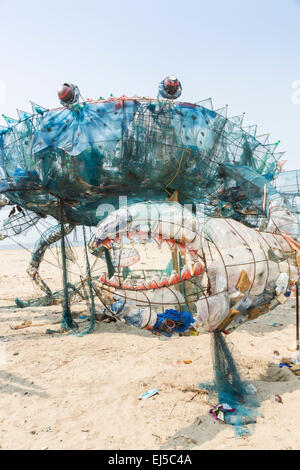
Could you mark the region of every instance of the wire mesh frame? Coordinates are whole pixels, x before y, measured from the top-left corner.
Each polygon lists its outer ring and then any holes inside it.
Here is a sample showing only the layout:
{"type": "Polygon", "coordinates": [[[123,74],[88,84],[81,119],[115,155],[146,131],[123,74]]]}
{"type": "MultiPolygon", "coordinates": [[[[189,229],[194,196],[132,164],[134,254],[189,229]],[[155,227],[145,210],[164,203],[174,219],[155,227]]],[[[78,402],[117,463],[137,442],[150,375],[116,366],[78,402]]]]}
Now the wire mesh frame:
{"type": "MultiPolygon", "coordinates": [[[[228,268],[239,267],[243,267],[248,264],[253,266],[253,271],[250,285],[247,290],[247,295],[251,295],[252,288],[256,278],[256,265],[263,262],[266,266],[267,274],[264,280],[264,287],[260,286],[260,290],[264,291],[268,285],[270,272],[269,269],[269,264],[270,260],[267,255],[265,247],[267,246],[270,250],[274,250],[274,244],[276,249],[280,249],[281,253],[286,253],[284,260],[288,262],[288,278],[291,279],[291,272],[292,260],[295,256],[291,252],[286,241],[279,235],[269,232],[265,232],[255,231],[254,233],[261,238],[261,242],[258,237],[256,241],[258,244],[257,246],[262,252],[265,258],[257,260],[254,255],[254,253],[246,238],[233,226],[230,220],[223,218],[225,221],[241,240],[243,246],[246,246],[252,257],[252,261],[248,261],[242,260],[241,262],[232,264],[225,263],[222,253],[222,249],[218,247],[216,243],[210,238],[206,238],[206,242],[213,245],[219,256],[222,260],[227,279],[227,288],[222,291],[209,294],[209,297],[228,292],[229,288],[228,275],[228,268]],[[274,243],[272,245],[268,239],[268,235],[272,237],[274,243]],[[285,242],[286,247],[283,246],[283,242],[285,242]]],[[[129,300],[136,300],[133,298],[127,297],[129,289],[123,295],[118,288],[117,292],[118,297],[122,297],[129,300]]],[[[283,259],[275,259],[278,267],[278,273],[282,272],[281,271],[279,266],[283,259]]],[[[195,292],[189,294],[185,296],[185,301],[188,302],[188,297],[195,297],[195,292]]],[[[208,293],[207,290],[203,297],[200,297],[199,300],[205,298],[208,306],[208,293]]],[[[163,302],[150,302],[154,306],[158,305],[163,306],[163,302]]],[[[193,279],[184,282],[194,283],[193,279]]],[[[122,284],[120,282],[121,276],[119,276],[120,289],[122,284]]],[[[145,295],[145,291],[138,291],[141,293],[145,295]]],[[[204,252],[202,252],[202,259],[204,259],[204,252]]],[[[142,221],[139,217],[139,222],[143,222],[142,221]]],[[[210,249],[211,258],[213,259],[210,249]]],[[[162,289],[164,287],[157,287],[162,289]]],[[[106,289],[111,290],[109,287],[106,289]]],[[[181,302],[178,303],[182,306],[181,302]]],[[[139,302],[143,302],[140,299],[139,302]]]]}
{"type": "MultiPolygon", "coordinates": [[[[239,129],[241,133],[245,136],[248,136],[248,139],[255,140],[254,136],[249,134],[243,129],[242,129],[236,124],[231,121],[225,117],[221,115],[219,115],[216,111],[212,111],[224,122],[222,129],[223,130],[225,126],[226,123],[229,123],[232,128],[235,129],[239,129]]],[[[32,123],[31,123],[30,119],[34,119],[33,118],[37,121],[42,118],[40,116],[36,114],[23,120],[8,128],[7,132],[15,134],[15,130],[14,130],[19,124],[23,124],[28,122],[29,121],[31,125],[31,131],[36,131],[37,127],[37,126],[32,123]]],[[[136,111],[137,116],[140,112],[141,115],[145,115],[145,111],[143,110],[141,111],[140,110],[136,111]]],[[[184,121],[177,116],[173,116],[172,119],[178,120],[182,121],[184,121]]],[[[261,146],[264,147],[258,140],[256,146],[257,147],[261,146]]],[[[195,107],[206,109],[198,105],[192,105],[195,107]]],[[[220,131],[218,128],[216,131],[218,135],[220,135],[220,131]]],[[[122,144],[124,139],[124,135],[122,133],[122,144]]],[[[153,103],[157,103],[157,100],[153,100],[152,99],[153,103]]],[[[112,111],[106,111],[109,114],[114,112],[112,111]]],[[[182,103],[178,102],[180,106],[180,104],[184,105],[186,103],[182,103]]],[[[149,104],[149,100],[144,101],[149,104]]],[[[147,137],[149,134],[149,129],[147,132],[147,137]]],[[[148,137],[146,141],[147,142],[140,142],[143,143],[147,143],[148,139],[148,137]]],[[[268,152],[271,157],[272,153],[268,152]]],[[[95,104],[98,101],[94,101],[95,104]]],[[[100,103],[103,102],[101,99],[100,103]]],[[[217,138],[217,142],[218,140],[220,138],[217,138]]],[[[195,144],[197,140],[196,138],[195,142],[195,144]]],[[[217,119],[217,123],[218,125],[218,121],[217,119]]],[[[236,144],[236,148],[238,147],[236,144]]],[[[265,151],[264,149],[264,153],[265,155],[265,151]]],[[[130,99],[127,100],[130,101],[130,99]]],[[[26,138],[28,138],[27,135],[26,138]]],[[[94,143],[97,144],[97,142],[94,143]]],[[[258,155],[257,158],[259,158],[258,155]]],[[[113,100],[108,100],[111,101],[113,100]]],[[[65,108],[60,108],[63,109],[65,108]]],[[[54,111],[56,110],[51,110],[54,111]]]]}
{"type": "MultiPolygon", "coordinates": [[[[198,299],[205,298],[208,306],[208,298],[221,293],[226,293],[228,289],[228,268],[243,266],[248,263],[243,262],[239,263],[231,264],[230,265],[225,263],[222,255],[222,249],[218,248],[217,244],[210,239],[212,238],[206,238],[207,244],[212,244],[223,261],[223,263],[227,277],[227,287],[224,291],[215,293],[208,295],[207,291],[204,292],[204,296],[198,299]]],[[[261,242],[260,247],[263,251],[265,256],[263,260],[256,261],[248,243],[240,233],[231,224],[230,220],[223,218],[236,233],[239,237],[249,248],[253,257],[253,265],[256,266],[256,263],[267,262],[267,270],[269,266],[268,260],[265,249],[261,242]]],[[[140,291],[145,298],[145,303],[150,309],[149,319],[145,327],[147,327],[151,317],[152,307],[155,307],[159,305],[164,309],[164,303],[151,301],[145,292],[140,291]]],[[[266,232],[267,234],[271,235],[274,240],[276,246],[282,251],[286,251],[280,242],[280,235],[266,232]]],[[[102,304],[106,307],[115,318],[117,317],[100,295],[99,297],[99,290],[94,288],[94,281],[92,284],[95,291],[102,304]]],[[[274,247],[269,242],[266,236],[264,236],[265,232],[257,232],[268,247],[272,249],[274,247]]],[[[194,297],[196,293],[192,293],[186,295],[186,302],[188,302],[189,297],[194,297]]],[[[255,277],[255,270],[249,291],[250,294],[255,277]]],[[[290,258],[287,257],[289,268],[289,278],[290,276],[290,269],[291,265],[290,258]]],[[[182,307],[183,305],[177,297],[175,302],[182,307]]],[[[168,287],[167,288],[176,298],[176,293],[168,287]]],[[[265,281],[265,286],[267,285],[269,277],[269,271],[265,281]]],[[[127,296],[125,292],[125,300],[134,300],[127,296]]],[[[188,281],[194,284],[194,280],[192,279],[188,281]]],[[[109,292],[109,288],[101,287],[109,292]]],[[[121,297],[120,292],[118,292],[118,297],[121,297]]],[[[280,264],[278,260],[276,264],[280,264]]]]}

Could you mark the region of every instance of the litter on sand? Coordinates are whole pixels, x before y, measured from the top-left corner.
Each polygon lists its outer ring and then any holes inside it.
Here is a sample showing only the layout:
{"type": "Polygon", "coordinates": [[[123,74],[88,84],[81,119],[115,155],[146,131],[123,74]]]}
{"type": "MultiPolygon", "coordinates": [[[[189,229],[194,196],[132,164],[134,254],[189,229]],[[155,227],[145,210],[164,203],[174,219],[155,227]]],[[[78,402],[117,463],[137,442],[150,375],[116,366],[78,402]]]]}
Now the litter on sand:
{"type": "Polygon", "coordinates": [[[26,328],[32,325],[32,322],[29,320],[27,320],[22,323],[22,324],[14,326],[9,325],[11,329],[15,330],[22,329],[26,328]]]}
{"type": "Polygon", "coordinates": [[[280,368],[284,367],[285,366],[289,368],[291,367],[289,363],[290,362],[280,362],[279,367],[280,368]]]}
{"type": "Polygon", "coordinates": [[[159,389],[155,388],[151,390],[150,390],[143,394],[138,397],[139,400],[141,400],[149,398],[157,394],[158,394],[158,390],[159,389]]]}
{"type": "Polygon", "coordinates": [[[289,368],[296,376],[300,376],[300,364],[298,361],[298,357],[297,357],[293,359],[289,358],[282,358],[280,363],[279,366],[281,368],[285,366],[289,368]]]}
{"type": "Polygon", "coordinates": [[[25,321],[19,325],[14,325],[16,326],[9,325],[11,329],[16,330],[22,329],[35,326],[35,327],[40,326],[44,326],[47,324],[45,323],[32,323],[32,321],[28,320],[25,321]]]}
{"type": "Polygon", "coordinates": [[[281,396],[277,394],[276,396],[275,394],[275,401],[279,403],[283,404],[283,401],[281,396]]]}
{"type": "Polygon", "coordinates": [[[221,403],[223,404],[219,404],[211,409],[209,412],[209,413],[213,415],[213,416],[217,421],[220,420],[224,422],[225,420],[225,414],[228,412],[234,412],[237,410],[236,409],[225,403],[221,403]]]}
{"type": "Polygon", "coordinates": [[[181,365],[182,363],[187,364],[191,364],[193,361],[189,359],[185,360],[178,360],[171,363],[171,364],[173,367],[181,365]]]}

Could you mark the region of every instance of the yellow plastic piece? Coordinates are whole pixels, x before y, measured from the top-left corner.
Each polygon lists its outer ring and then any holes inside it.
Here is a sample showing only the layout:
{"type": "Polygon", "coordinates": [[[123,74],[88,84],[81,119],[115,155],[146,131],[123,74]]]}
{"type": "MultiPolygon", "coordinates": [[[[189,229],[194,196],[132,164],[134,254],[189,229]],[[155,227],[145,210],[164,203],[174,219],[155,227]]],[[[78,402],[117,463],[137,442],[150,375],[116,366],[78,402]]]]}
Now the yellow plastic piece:
{"type": "Polygon", "coordinates": [[[259,307],[255,307],[249,310],[248,320],[253,320],[262,315],[269,312],[270,308],[270,304],[266,304],[264,305],[259,307]]]}
{"type": "Polygon", "coordinates": [[[281,303],[279,304],[284,304],[287,300],[287,296],[286,298],[282,292],[278,297],[277,295],[277,300],[281,303]]]}
{"type": "Polygon", "coordinates": [[[240,313],[239,311],[234,309],[235,308],[231,308],[228,315],[227,316],[223,321],[218,327],[218,330],[223,331],[227,326],[233,319],[236,316],[240,313]]]}
{"type": "Polygon", "coordinates": [[[251,281],[246,271],[244,270],[242,270],[237,284],[236,287],[240,292],[245,292],[249,289],[251,285],[251,281]]]}

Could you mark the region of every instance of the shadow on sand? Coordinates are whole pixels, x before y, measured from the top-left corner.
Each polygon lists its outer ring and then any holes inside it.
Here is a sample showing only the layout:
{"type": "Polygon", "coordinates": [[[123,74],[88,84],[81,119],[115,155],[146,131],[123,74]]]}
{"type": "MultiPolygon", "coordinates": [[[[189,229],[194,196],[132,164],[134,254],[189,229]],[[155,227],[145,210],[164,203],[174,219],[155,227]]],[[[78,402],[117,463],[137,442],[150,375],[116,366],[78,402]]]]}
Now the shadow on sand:
{"type": "Polygon", "coordinates": [[[11,394],[18,393],[21,395],[38,396],[42,398],[49,398],[49,396],[42,388],[27,380],[23,378],[4,371],[0,369],[0,394],[11,394]]]}

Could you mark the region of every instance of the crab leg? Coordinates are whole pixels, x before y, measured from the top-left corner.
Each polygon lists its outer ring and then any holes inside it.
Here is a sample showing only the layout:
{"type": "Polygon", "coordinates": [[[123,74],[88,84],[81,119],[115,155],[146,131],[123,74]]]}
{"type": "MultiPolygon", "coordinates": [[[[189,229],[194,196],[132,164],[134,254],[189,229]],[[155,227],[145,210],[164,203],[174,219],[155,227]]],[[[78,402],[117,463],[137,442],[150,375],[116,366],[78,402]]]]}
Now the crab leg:
{"type": "MultiPolygon", "coordinates": [[[[48,297],[52,296],[52,292],[49,287],[41,277],[39,273],[39,268],[48,247],[61,239],[61,224],[57,224],[44,232],[36,244],[32,253],[31,259],[27,272],[34,282],[39,286],[41,290],[45,292],[48,297]]],[[[75,225],[70,224],[66,224],[64,227],[64,234],[67,235],[71,233],[75,225]]]]}

